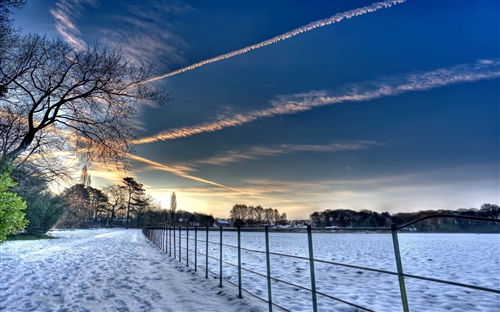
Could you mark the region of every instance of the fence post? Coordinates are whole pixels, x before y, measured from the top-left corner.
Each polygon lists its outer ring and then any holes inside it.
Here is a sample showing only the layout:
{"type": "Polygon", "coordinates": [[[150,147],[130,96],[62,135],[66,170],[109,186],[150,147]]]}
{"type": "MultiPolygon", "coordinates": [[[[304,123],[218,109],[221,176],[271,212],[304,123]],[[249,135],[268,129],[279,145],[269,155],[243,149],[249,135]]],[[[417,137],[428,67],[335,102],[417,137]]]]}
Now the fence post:
{"type": "Polygon", "coordinates": [[[222,235],[223,237],[222,225],[220,228],[220,279],[219,287],[222,287],[222,258],[223,254],[222,249],[223,248],[222,243],[222,235]]]}
{"type": "Polygon", "coordinates": [[[265,228],[265,234],[266,254],[266,258],[267,276],[268,292],[268,296],[269,312],[272,312],[272,306],[273,308],[272,301],[271,279],[270,262],[270,256],[269,252],[270,252],[269,244],[269,240],[268,225],[266,225],[265,228]]]}
{"type": "Polygon", "coordinates": [[[187,226],[186,229],[186,265],[188,268],[189,264],[189,226],[187,226]]]}
{"type": "Polygon", "coordinates": [[[168,236],[167,228],[165,225],[164,227],[164,252],[167,253],[168,241],[167,242],[168,236]]]}
{"type": "Polygon", "coordinates": [[[312,236],[311,225],[307,225],[308,244],[309,248],[309,256],[310,270],[311,286],[312,292],[313,312],[317,312],[317,303],[316,290],[315,273],[314,262],[313,245],[312,236]]]}
{"type": "Polygon", "coordinates": [[[206,230],[206,261],[205,265],[206,271],[206,278],[208,278],[208,254],[209,250],[208,248],[209,242],[208,244],[209,238],[209,228],[207,225],[206,230]]]}
{"type": "Polygon", "coordinates": [[[197,271],[197,226],[195,226],[195,253],[194,257],[195,255],[194,264],[195,262],[194,266],[194,270],[197,271]]]}
{"type": "Polygon", "coordinates": [[[396,262],[398,277],[401,296],[403,308],[404,312],[409,312],[409,308],[406,291],[404,278],[403,274],[403,270],[400,252],[399,246],[396,226],[395,224],[391,224],[391,231],[393,240],[395,259],[396,257],[396,262]]]}
{"type": "Polygon", "coordinates": [[[239,225],[237,228],[237,234],[238,254],[238,298],[242,298],[242,287],[241,268],[241,229],[239,225]]]}
{"type": "Polygon", "coordinates": [[[174,247],[173,245],[174,249],[173,247],[174,251],[174,260],[176,257],[176,235],[175,231],[176,229],[174,225],[173,230],[173,234],[174,234],[173,238],[174,242],[173,241],[174,247]]]}
{"type": "Polygon", "coordinates": [[[161,251],[164,252],[165,248],[165,233],[164,226],[161,226],[160,230],[161,240],[161,251]]]}
{"type": "Polygon", "coordinates": [[[179,262],[181,262],[181,247],[182,237],[181,230],[182,226],[179,226],[179,262]]]}
{"type": "Polygon", "coordinates": [[[172,229],[170,225],[169,228],[169,255],[172,256],[172,229]]]}

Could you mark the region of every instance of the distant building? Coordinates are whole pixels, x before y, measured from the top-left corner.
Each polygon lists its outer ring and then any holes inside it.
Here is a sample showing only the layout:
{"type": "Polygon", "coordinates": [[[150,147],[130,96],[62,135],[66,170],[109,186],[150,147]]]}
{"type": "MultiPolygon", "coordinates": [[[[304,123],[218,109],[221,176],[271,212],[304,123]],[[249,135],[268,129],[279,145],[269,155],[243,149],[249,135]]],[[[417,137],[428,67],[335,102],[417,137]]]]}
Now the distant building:
{"type": "Polygon", "coordinates": [[[215,219],[214,223],[214,227],[230,227],[230,222],[228,220],[220,219],[215,219]]]}
{"type": "Polygon", "coordinates": [[[287,229],[292,227],[292,225],[290,224],[286,224],[282,225],[277,225],[276,228],[283,229],[287,229]]]}

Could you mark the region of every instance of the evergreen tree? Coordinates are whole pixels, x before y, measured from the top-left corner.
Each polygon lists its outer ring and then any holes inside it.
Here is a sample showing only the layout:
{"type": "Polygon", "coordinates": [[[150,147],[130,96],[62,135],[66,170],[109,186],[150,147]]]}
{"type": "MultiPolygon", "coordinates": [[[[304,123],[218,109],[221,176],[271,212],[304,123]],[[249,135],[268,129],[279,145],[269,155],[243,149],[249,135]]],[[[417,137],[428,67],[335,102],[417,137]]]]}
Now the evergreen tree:
{"type": "Polygon", "coordinates": [[[126,215],[127,221],[126,228],[128,229],[130,225],[130,214],[132,206],[133,197],[143,195],[145,191],[143,188],[143,184],[138,183],[134,178],[130,177],[125,177],[122,181],[125,185],[126,186],[122,186],[126,191],[128,195],[127,206],[127,217],[126,215]]]}
{"type": "Polygon", "coordinates": [[[44,234],[55,225],[63,213],[67,206],[67,202],[61,196],[52,194],[49,189],[49,180],[31,164],[26,163],[22,166],[19,166],[12,171],[12,177],[18,184],[13,190],[26,201],[27,207],[25,212],[26,218],[29,222],[26,228],[26,232],[31,235],[39,235],[44,234]]]}
{"type": "Polygon", "coordinates": [[[172,221],[172,223],[175,219],[175,215],[177,206],[176,195],[174,191],[171,196],[170,206],[170,210],[172,221]]]}
{"type": "Polygon", "coordinates": [[[63,197],[54,195],[47,191],[42,192],[29,197],[26,212],[26,218],[30,221],[25,231],[29,234],[34,235],[41,235],[47,233],[57,222],[63,213],[68,204],[63,197]]]}

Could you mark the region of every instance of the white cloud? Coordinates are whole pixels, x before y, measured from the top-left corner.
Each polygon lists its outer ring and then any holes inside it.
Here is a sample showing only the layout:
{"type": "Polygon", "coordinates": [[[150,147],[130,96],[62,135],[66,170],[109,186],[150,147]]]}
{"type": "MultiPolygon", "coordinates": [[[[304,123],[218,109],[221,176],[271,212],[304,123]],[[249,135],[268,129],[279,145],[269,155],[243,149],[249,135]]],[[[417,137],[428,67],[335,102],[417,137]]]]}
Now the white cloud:
{"type": "Polygon", "coordinates": [[[255,147],[242,151],[229,151],[209,158],[196,161],[195,164],[201,164],[222,165],[249,160],[255,160],[259,158],[259,156],[274,156],[299,152],[335,152],[359,150],[382,144],[374,141],[354,141],[350,142],[333,143],[322,145],[307,145],[285,144],[275,147],[255,147]]]}
{"type": "Polygon", "coordinates": [[[120,47],[125,56],[133,62],[139,64],[147,62],[153,62],[156,64],[160,64],[165,68],[184,62],[184,51],[187,45],[180,37],[176,35],[171,21],[178,15],[188,12],[193,9],[188,5],[178,2],[172,2],[156,1],[154,2],[148,2],[147,6],[140,4],[132,3],[127,6],[128,14],[124,16],[122,15],[113,15],[112,19],[117,27],[100,30],[107,45],[120,47]]]}
{"type": "Polygon", "coordinates": [[[305,93],[279,96],[276,100],[271,101],[273,107],[241,113],[215,121],[193,126],[167,130],[156,135],[135,140],[132,144],[143,144],[155,142],[161,140],[168,140],[191,136],[200,133],[217,131],[229,127],[240,126],[264,118],[288,114],[296,114],[318,107],[349,102],[359,102],[368,101],[390,96],[396,96],[407,92],[424,91],[460,83],[470,83],[482,80],[495,79],[500,78],[500,59],[481,60],[472,64],[462,64],[427,72],[388,77],[378,80],[352,84],[344,86],[340,91],[334,92],[320,91],[316,90],[305,93]]]}
{"type": "Polygon", "coordinates": [[[56,21],[56,29],[66,42],[68,43],[76,49],[81,50],[86,48],[86,44],[80,37],[81,33],[74,21],[81,17],[86,5],[96,6],[98,4],[93,0],[77,0],[71,1],[65,0],[61,0],[56,3],[56,8],[50,10],[51,13],[56,21]]]}

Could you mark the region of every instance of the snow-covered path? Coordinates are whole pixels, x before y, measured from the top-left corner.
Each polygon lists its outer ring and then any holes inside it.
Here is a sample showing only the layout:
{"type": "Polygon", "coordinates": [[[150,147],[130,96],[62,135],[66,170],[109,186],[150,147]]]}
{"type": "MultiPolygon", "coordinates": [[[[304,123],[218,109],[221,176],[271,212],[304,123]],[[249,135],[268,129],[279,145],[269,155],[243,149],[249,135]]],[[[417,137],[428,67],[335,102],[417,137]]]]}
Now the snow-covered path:
{"type": "Polygon", "coordinates": [[[54,234],[61,239],[34,241],[17,241],[7,242],[0,246],[0,311],[79,311],[107,311],[174,311],[243,311],[254,312],[267,310],[267,304],[251,298],[237,299],[237,290],[229,285],[219,289],[216,279],[205,279],[203,274],[185,266],[162,253],[143,236],[140,230],[95,230],[60,232],[54,234]]]}

